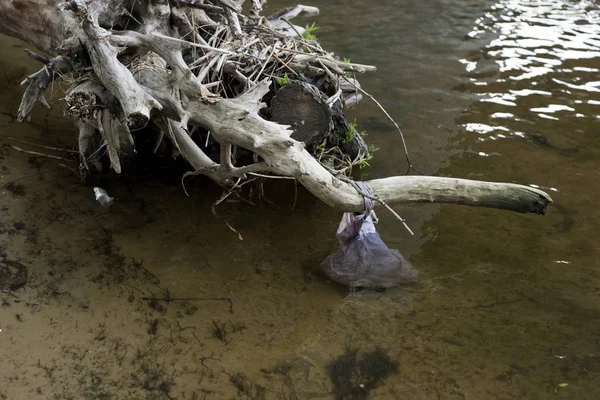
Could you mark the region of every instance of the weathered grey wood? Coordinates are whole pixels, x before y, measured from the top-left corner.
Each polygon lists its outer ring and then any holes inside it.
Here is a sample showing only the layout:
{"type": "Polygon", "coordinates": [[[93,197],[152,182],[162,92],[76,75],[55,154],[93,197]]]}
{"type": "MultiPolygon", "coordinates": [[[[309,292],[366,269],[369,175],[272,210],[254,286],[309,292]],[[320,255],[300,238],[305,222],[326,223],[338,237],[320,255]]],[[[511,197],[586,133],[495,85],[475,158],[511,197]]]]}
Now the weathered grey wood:
{"type": "Polygon", "coordinates": [[[293,25],[288,21],[299,16],[312,17],[319,15],[319,8],[310,6],[298,5],[297,6],[285,8],[267,17],[267,20],[272,28],[280,32],[285,35],[292,36],[304,34],[305,28],[299,26],[293,25]]]}
{"type": "Polygon", "coordinates": [[[296,5],[298,6],[288,7],[280,10],[274,13],[267,17],[268,21],[272,22],[285,19],[290,20],[297,17],[301,15],[308,17],[313,17],[319,15],[319,9],[316,7],[300,5],[296,5]]]}
{"type": "Polygon", "coordinates": [[[87,171],[94,170],[101,170],[98,156],[99,154],[96,150],[99,143],[95,143],[98,136],[96,134],[96,128],[90,124],[80,121],[77,124],[79,132],[78,140],[78,144],[81,162],[87,171]]]}
{"type": "MultiPolygon", "coordinates": [[[[25,0],[39,16],[28,18],[40,22],[45,35],[56,38],[45,38],[41,45],[49,50],[56,43],[64,44],[65,25],[70,28],[70,40],[77,39],[89,52],[95,72],[101,83],[119,102],[122,114],[132,126],[144,125],[150,118],[152,109],[158,114],[158,118],[168,118],[178,122],[169,122],[171,128],[177,127],[170,136],[183,155],[198,172],[205,174],[224,186],[233,178],[243,178],[247,173],[264,172],[293,177],[316,196],[329,205],[343,211],[362,211],[364,206],[362,195],[349,183],[334,176],[306,150],[304,144],[290,137],[294,132],[288,126],[264,119],[258,112],[265,106],[261,99],[269,92],[270,80],[262,80],[236,99],[219,98],[213,95],[191,72],[182,55],[184,47],[195,45],[176,37],[169,37],[173,32],[172,27],[163,25],[170,23],[168,3],[164,1],[141,2],[146,8],[143,32],[121,31],[118,35],[102,27],[111,18],[116,18],[117,3],[94,0],[67,0],[68,10],[61,14],[52,8],[47,10],[40,0],[25,0]],[[232,145],[240,146],[257,154],[264,161],[248,166],[236,167],[228,160],[216,166],[189,137],[185,128],[188,123],[207,129],[223,148],[222,155],[227,155],[232,145]],[[164,60],[164,64],[148,62],[153,66],[143,73],[136,74],[139,80],[117,58],[125,48],[134,49],[149,58],[157,55],[164,60]],[[64,23],[63,28],[49,22],[54,20],[64,23]]],[[[482,182],[458,179],[414,176],[401,176],[366,181],[375,197],[390,204],[423,202],[452,203],[544,214],[551,199],[545,192],[517,184],[482,182]]],[[[321,69],[332,77],[347,71],[362,72],[374,70],[374,67],[340,62],[320,50],[318,53],[297,55],[293,63],[321,69]]],[[[1,31],[29,40],[39,39],[42,35],[33,27],[16,27],[18,16],[23,16],[23,12],[14,10],[4,2],[0,2],[0,24],[6,22],[1,31]]],[[[234,12],[237,2],[219,0],[220,6],[234,12]]],[[[222,53],[214,52],[220,65],[224,65],[231,50],[222,53]]],[[[84,128],[82,140],[89,136],[89,128],[84,128]]],[[[270,49],[272,55],[277,46],[270,49]]],[[[286,50],[288,55],[294,50],[286,50]]]]}
{"type": "Polygon", "coordinates": [[[28,120],[33,109],[38,102],[50,109],[50,107],[45,98],[44,93],[49,85],[58,75],[67,73],[73,68],[70,61],[67,57],[60,56],[50,59],[43,59],[42,57],[35,55],[36,58],[42,61],[45,65],[41,70],[27,77],[21,84],[30,83],[24,94],[18,111],[17,120],[21,122],[28,120]]]}
{"type": "Polygon", "coordinates": [[[106,41],[106,37],[110,36],[109,32],[99,26],[98,20],[102,12],[107,12],[107,3],[92,2],[89,7],[83,2],[73,2],[73,11],[77,13],[82,21],[82,26],[86,36],[83,40],[90,56],[95,73],[100,79],[105,87],[118,99],[129,127],[138,128],[145,126],[149,120],[151,110],[155,108],[160,110],[161,106],[158,102],[149,96],[139,87],[132,74],[117,58],[119,50],[106,41]]]}
{"type": "MultiPolygon", "coordinates": [[[[220,142],[234,143],[256,152],[263,158],[268,169],[283,175],[295,177],[301,184],[327,204],[342,211],[362,211],[364,207],[363,198],[351,185],[334,177],[304,149],[304,144],[289,137],[292,133],[290,128],[262,119],[250,105],[257,104],[249,101],[243,96],[234,100],[223,99],[215,104],[207,104],[200,101],[191,101],[185,111],[188,119],[208,128],[220,142]]],[[[552,201],[546,193],[540,190],[526,186],[507,183],[494,183],[451,178],[412,176],[400,176],[373,180],[366,182],[377,197],[389,204],[424,203],[451,203],[508,210],[526,213],[545,214],[547,207],[552,201]]],[[[263,81],[254,89],[256,93],[264,93],[268,91],[269,82],[263,81]]],[[[165,108],[169,109],[169,103],[164,103],[165,108]]]]}
{"type": "Polygon", "coordinates": [[[367,182],[373,191],[382,199],[388,199],[390,203],[448,203],[508,210],[525,213],[545,214],[547,206],[551,203],[551,199],[545,192],[528,186],[506,183],[485,182],[454,178],[423,176],[399,176],[373,180],[367,182]]]}
{"type": "Polygon", "coordinates": [[[61,0],[22,0],[18,2],[18,8],[13,1],[4,0],[0,2],[0,33],[21,39],[35,46],[39,49],[48,54],[55,55],[55,49],[60,46],[66,37],[71,23],[77,22],[62,12],[57,7],[61,0]]]}

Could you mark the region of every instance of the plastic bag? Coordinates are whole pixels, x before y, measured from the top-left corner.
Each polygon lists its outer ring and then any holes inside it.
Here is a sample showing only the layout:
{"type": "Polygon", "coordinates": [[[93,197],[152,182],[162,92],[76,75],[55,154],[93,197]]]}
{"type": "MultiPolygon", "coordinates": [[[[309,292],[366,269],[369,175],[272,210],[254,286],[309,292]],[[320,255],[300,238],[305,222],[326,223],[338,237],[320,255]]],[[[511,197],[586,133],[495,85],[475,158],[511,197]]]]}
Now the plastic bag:
{"type": "MultiPolygon", "coordinates": [[[[396,249],[389,249],[375,229],[371,215],[374,203],[365,198],[366,213],[356,216],[352,213],[344,213],[336,234],[340,245],[340,249],[323,260],[320,267],[331,280],[348,286],[352,288],[358,287],[375,288],[387,288],[403,283],[412,283],[417,280],[418,272],[396,249]]],[[[362,188],[368,190],[365,184],[362,188]]]]}
{"type": "Polygon", "coordinates": [[[96,200],[103,206],[109,206],[113,203],[114,199],[112,197],[108,196],[107,192],[103,189],[98,187],[94,187],[93,189],[95,196],[96,200]]]}

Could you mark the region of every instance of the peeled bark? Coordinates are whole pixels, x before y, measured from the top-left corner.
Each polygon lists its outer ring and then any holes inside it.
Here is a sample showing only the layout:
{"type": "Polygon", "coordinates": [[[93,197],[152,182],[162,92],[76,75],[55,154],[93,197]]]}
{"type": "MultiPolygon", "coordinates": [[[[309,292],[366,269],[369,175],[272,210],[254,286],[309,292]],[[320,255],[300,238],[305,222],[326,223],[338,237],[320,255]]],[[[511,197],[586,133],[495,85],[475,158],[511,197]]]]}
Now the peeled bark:
{"type": "MultiPolygon", "coordinates": [[[[92,117],[82,113],[76,114],[82,133],[81,144],[90,145],[90,124],[100,127],[111,126],[109,143],[119,143],[119,136],[152,123],[162,128],[161,140],[169,140],[196,171],[209,177],[222,186],[230,188],[233,180],[258,172],[293,177],[322,201],[342,211],[363,211],[363,197],[347,179],[323,165],[308,152],[303,142],[296,140],[292,127],[267,120],[261,111],[271,90],[270,72],[289,69],[300,76],[325,80],[335,88],[330,101],[340,107],[346,99],[353,104],[359,100],[359,92],[338,83],[347,71],[360,72],[373,71],[375,67],[341,62],[312,42],[296,37],[304,31],[276,14],[268,19],[254,19],[240,14],[241,1],[204,2],[155,0],[68,0],[59,9],[55,0],[0,1],[0,31],[32,43],[53,56],[67,57],[74,75],[81,80],[91,80],[107,91],[106,97],[89,90],[89,98],[96,102],[91,109],[92,117]],[[221,145],[221,163],[215,163],[189,135],[196,127],[207,132],[221,145]],[[256,153],[256,164],[235,166],[230,153],[233,145],[256,153]],[[188,20],[193,14],[202,19],[216,21],[212,37],[202,36],[188,20]],[[226,86],[240,94],[236,97],[226,98],[222,88],[226,86]],[[135,21],[145,21],[141,27],[135,21]]],[[[376,199],[389,204],[424,202],[452,203],[544,214],[552,199],[543,191],[515,184],[482,182],[449,178],[400,176],[366,181],[376,199]]],[[[31,102],[38,100],[49,83],[48,74],[30,76],[31,85],[24,95],[21,119],[28,117],[31,102]]],[[[280,13],[290,18],[302,12],[315,13],[315,7],[302,7],[280,13]]],[[[111,160],[115,171],[120,168],[118,149],[113,149],[111,160]]],[[[63,68],[55,68],[48,63],[50,74],[64,73],[63,68]]],[[[53,58],[54,64],[67,65],[63,58],[53,58]]],[[[81,154],[90,153],[85,147],[81,154]]],[[[255,5],[253,13],[260,12],[255,5]]]]}

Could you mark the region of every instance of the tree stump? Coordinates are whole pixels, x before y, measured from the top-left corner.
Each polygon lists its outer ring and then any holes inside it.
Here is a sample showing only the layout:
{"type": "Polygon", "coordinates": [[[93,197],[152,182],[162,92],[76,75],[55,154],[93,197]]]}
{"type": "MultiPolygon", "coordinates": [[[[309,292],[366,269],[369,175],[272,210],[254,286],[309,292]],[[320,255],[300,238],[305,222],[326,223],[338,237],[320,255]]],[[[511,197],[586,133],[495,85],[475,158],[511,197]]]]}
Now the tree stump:
{"type": "Polygon", "coordinates": [[[368,154],[368,147],[360,135],[349,136],[350,126],[346,120],[342,109],[337,102],[328,102],[328,98],[314,85],[300,81],[292,81],[277,91],[271,101],[270,112],[272,121],[285,125],[289,125],[293,131],[291,138],[305,143],[310,153],[314,152],[315,147],[323,143],[325,148],[339,147],[343,153],[354,159],[361,154],[368,154]]]}

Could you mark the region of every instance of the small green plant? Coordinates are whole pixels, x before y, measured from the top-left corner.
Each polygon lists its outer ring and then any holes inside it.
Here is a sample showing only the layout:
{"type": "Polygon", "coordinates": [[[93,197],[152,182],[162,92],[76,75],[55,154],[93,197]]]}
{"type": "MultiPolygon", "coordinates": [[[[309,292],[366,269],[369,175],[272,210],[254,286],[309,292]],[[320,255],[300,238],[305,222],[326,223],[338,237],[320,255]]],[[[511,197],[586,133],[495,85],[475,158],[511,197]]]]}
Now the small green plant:
{"type": "Polygon", "coordinates": [[[360,154],[358,161],[356,163],[359,167],[361,170],[366,167],[370,167],[370,165],[368,161],[372,159],[372,156],[368,155],[368,156],[364,154],[360,154]]]}
{"type": "Polygon", "coordinates": [[[315,146],[315,149],[320,151],[324,151],[327,144],[327,139],[324,139],[320,144],[315,146]]]}
{"type": "Polygon", "coordinates": [[[370,144],[368,148],[369,154],[372,156],[375,152],[379,150],[379,148],[375,147],[375,145],[374,144],[370,144]]]}
{"type": "MultiPolygon", "coordinates": [[[[346,71],[344,74],[345,77],[348,78],[352,78],[353,76],[353,72],[351,71],[346,71]]],[[[350,58],[343,57],[343,62],[348,64],[352,61],[351,60],[350,58]]]]}
{"type": "Polygon", "coordinates": [[[355,119],[353,122],[349,124],[349,128],[345,136],[344,141],[346,143],[351,142],[355,137],[357,132],[356,128],[357,124],[355,119]]]}
{"type": "Polygon", "coordinates": [[[280,87],[282,87],[291,82],[291,80],[287,74],[286,72],[282,77],[277,77],[277,82],[280,87]]]}
{"type": "Polygon", "coordinates": [[[363,137],[367,135],[367,131],[358,131],[357,128],[357,124],[355,119],[353,122],[349,124],[349,128],[344,139],[344,144],[353,141],[357,134],[359,134],[363,137]]]}
{"type": "Polygon", "coordinates": [[[305,30],[302,36],[305,40],[314,41],[318,40],[315,34],[314,36],[314,32],[319,29],[316,25],[314,21],[312,24],[308,25],[308,23],[305,27],[305,30]]]}
{"type": "Polygon", "coordinates": [[[355,136],[355,130],[351,129],[349,129],[344,139],[344,143],[348,143],[354,140],[355,136]]]}

